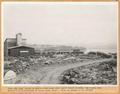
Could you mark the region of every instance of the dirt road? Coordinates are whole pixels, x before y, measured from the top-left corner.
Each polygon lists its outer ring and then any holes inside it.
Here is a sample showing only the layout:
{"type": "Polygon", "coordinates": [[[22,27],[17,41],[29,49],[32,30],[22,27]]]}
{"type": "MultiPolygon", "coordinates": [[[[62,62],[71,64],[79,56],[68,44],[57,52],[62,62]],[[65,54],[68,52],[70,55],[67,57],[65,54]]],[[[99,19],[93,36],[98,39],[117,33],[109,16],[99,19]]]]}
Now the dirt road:
{"type": "Polygon", "coordinates": [[[100,62],[109,61],[112,59],[102,59],[100,60],[90,61],[77,63],[64,65],[62,66],[54,67],[46,73],[47,74],[43,77],[42,78],[39,83],[40,84],[59,84],[60,82],[58,78],[60,75],[60,74],[69,69],[82,66],[84,65],[91,64],[97,62],[95,63],[100,62]]]}

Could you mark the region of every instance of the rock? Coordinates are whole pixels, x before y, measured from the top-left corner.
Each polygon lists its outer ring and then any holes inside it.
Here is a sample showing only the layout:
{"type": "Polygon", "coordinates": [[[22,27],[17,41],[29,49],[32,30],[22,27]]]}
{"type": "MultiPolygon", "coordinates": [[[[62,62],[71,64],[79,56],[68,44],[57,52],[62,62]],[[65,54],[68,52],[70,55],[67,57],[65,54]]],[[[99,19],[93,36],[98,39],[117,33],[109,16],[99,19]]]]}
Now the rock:
{"type": "Polygon", "coordinates": [[[4,80],[5,84],[14,84],[16,80],[16,73],[14,71],[10,70],[9,71],[5,73],[4,80]]]}

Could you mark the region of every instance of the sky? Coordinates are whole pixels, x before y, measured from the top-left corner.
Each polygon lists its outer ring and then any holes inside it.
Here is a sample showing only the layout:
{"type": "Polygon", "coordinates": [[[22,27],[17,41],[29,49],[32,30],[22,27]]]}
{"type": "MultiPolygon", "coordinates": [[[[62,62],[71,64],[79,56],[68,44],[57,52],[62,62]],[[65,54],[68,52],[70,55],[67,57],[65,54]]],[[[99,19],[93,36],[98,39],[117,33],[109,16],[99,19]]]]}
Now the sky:
{"type": "Polygon", "coordinates": [[[27,39],[27,43],[30,44],[38,44],[59,45],[68,45],[73,46],[92,47],[116,47],[117,43],[117,3],[113,2],[113,3],[109,2],[99,3],[101,2],[95,3],[90,2],[82,3],[53,3],[54,2],[48,3],[27,3],[23,2],[19,3],[14,3],[10,2],[12,3],[4,3],[2,7],[3,11],[3,28],[4,40],[7,38],[14,38],[17,33],[22,33],[23,37],[27,39]]]}

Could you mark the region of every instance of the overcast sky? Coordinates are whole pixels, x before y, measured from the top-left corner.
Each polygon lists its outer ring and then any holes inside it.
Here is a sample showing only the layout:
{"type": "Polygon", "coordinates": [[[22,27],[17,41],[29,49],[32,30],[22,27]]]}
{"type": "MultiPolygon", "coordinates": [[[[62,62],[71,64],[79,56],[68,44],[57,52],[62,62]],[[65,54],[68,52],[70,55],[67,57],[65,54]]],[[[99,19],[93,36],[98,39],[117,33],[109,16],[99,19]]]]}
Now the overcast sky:
{"type": "Polygon", "coordinates": [[[3,22],[4,22],[3,26],[4,34],[4,38],[15,37],[16,33],[22,33],[24,38],[27,38],[27,43],[32,44],[37,44],[64,45],[83,46],[87,47],[104,46],[109,46],[116,47],[117,41],[117,3],[113,3],[109,2],[105,3],[106,2],[102,3],[97,3],[48,3],[39,3],[35,4],[31,3],[10,3],[4,3],[3,9],[4,17],[3,22]]]}

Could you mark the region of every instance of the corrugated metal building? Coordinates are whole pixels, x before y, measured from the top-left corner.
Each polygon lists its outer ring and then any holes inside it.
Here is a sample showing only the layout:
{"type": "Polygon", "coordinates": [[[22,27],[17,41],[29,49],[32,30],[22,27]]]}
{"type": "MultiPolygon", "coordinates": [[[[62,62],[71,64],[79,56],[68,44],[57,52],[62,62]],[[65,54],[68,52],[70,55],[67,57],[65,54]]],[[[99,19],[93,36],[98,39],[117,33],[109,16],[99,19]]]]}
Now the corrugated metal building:
{"type": "Polygon", "coordinates": [[[34,48],[32,47],[27,46],[26,43],[26,39],[22,38],[22,34],[21,33],[17,33],[19,34],[16,34],[16,38],[7,38],[4,43],[4,55],[7,60],[8,55],[9,56],[15,56],[13,57],[22,56],[27,56],[35,54],[34,53],[34,48]]]}
{"type": "Polygon", "coordinates": [[[20,56],[29,56],[34,54],[34,48],[26,46],[13,46],[15,47],[10,47],[8,50],[8,55],[11,56],[17,57],[20,56]]]}

